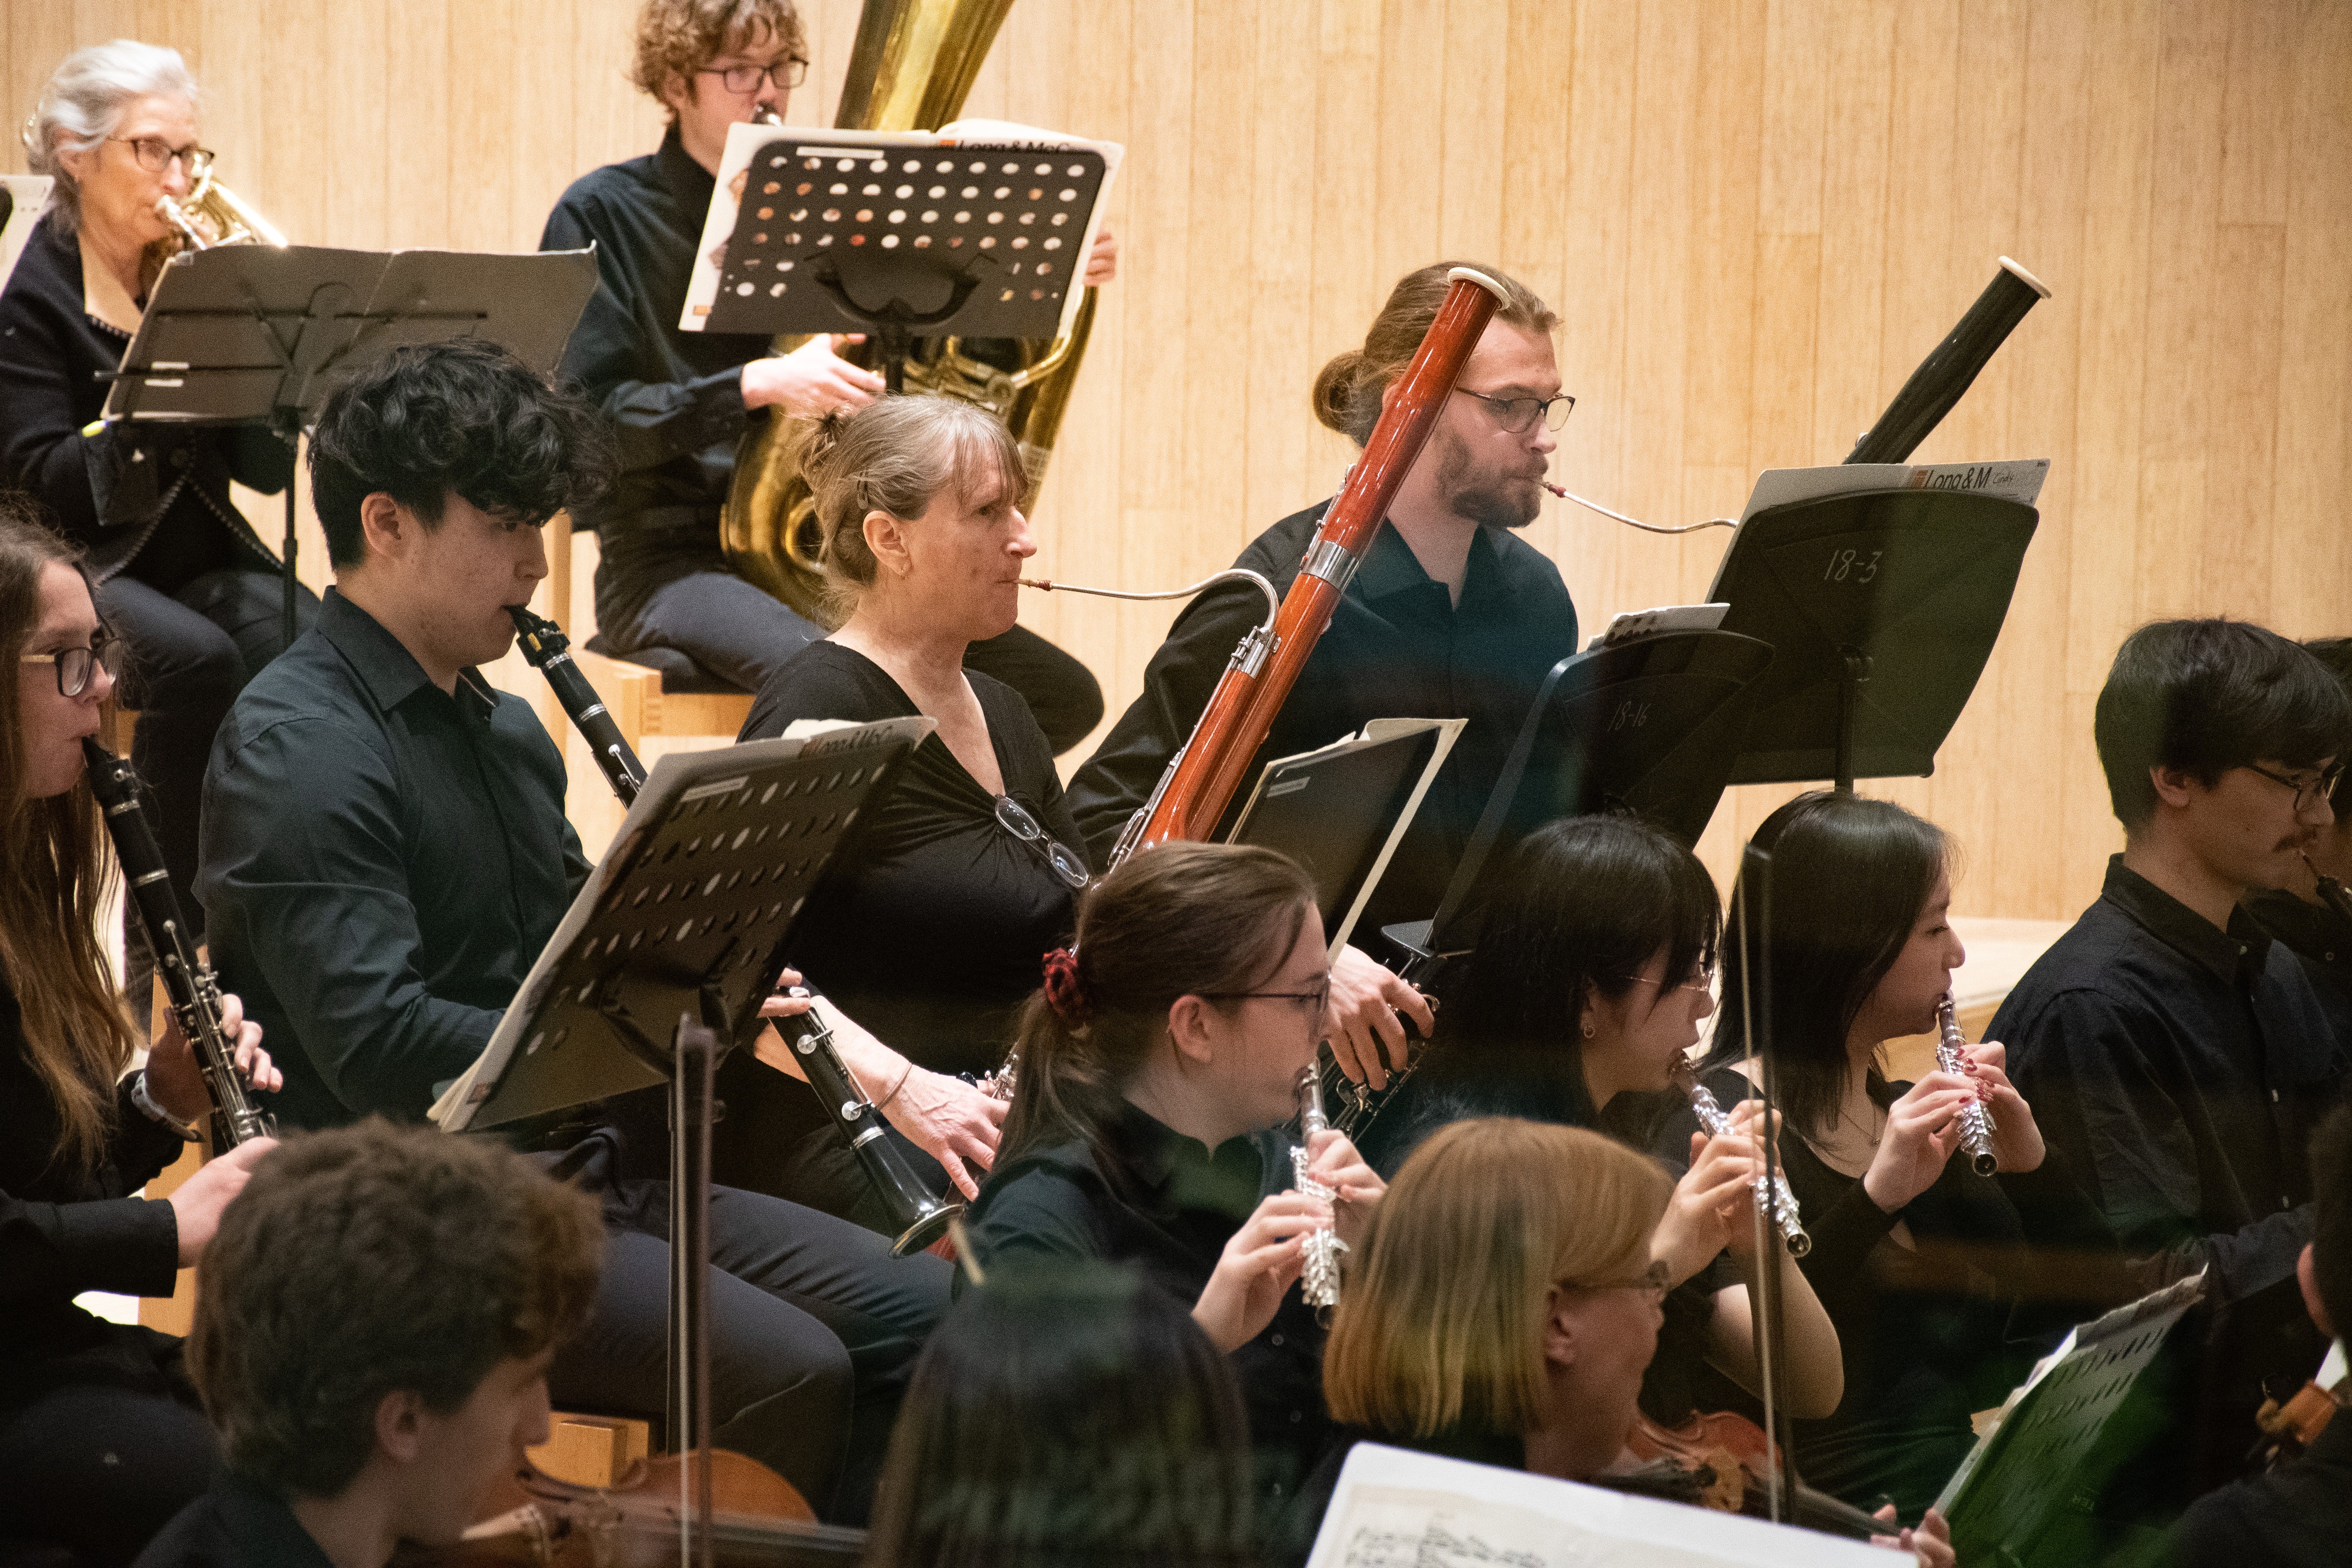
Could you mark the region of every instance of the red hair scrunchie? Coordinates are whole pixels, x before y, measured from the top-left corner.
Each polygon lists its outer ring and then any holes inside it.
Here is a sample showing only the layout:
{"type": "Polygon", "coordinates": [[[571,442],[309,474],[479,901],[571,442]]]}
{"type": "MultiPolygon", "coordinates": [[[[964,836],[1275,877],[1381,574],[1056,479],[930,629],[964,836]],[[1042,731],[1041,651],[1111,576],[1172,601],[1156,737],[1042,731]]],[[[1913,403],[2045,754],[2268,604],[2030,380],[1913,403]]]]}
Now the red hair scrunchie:
{"type": "Polygon", "coordinates": [[[1076,954],[1068,948],[1057,948],[1043,955],[1043,989],[1046,1001],[1065,1027],[1074,1032],[1084,1029],[1092,1016],[1079,973],[1076,954]]]}

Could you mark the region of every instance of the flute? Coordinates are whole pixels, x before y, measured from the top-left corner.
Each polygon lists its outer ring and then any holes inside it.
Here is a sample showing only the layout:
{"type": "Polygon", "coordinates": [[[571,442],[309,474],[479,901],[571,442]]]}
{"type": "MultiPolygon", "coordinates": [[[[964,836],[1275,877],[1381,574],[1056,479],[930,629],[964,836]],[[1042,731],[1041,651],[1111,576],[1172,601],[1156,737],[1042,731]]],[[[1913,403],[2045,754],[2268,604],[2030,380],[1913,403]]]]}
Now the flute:
{"type": "MultiPolygon", "coordinates": [[[[1769,1184],[1760,1171],[1754,1180],[1755,1201],[1769,1215],[1792,1258],[1805,1257],[1811,1249],[1811,1241],[1801,1222],[1799,1203],[1788,1183],[1785,1168],[1775,1168],[1769,1184]]],[[[1734,1130],[1731,1118],[1685,1064],[1676,1070],[1677,1082],[1686,1092],[1696,1118],[1709,1137],[1726,1135],[1734,1130]]]]}
{"type": "Polygon", "coordinates": [[[222,996],[214,972],[195,955],[161,853],[146,818],[139,776],[128,762],[107,752],[93,737],[82,741],[91,785],[174,1015],[190,1045],[214,1109],[210,1120],[211,1144],[215,1152],[277,1133],[274,1118],[255,1107],[236,1065],[234,1043],[224,1030],[222,996]]]}
{"type": "MultiPolygon", "coordinates": [[[[1988,1107],[1980,1100],[1973,1100],[1960,1112],[1961,1142],[1970,1157],[1972,1171],[1981,1176],[1994,1175],[1999,1164],[1990,1139],[1997,1127],[1988,1107]]],[[[1939,1069],[1966,1077],[1963,1048],[1966,1042],[1958,1027],[1951,996],[1948,992],[1937,1004],[1939,1037],[1935,1055],[1939,1069]]]]}
{"type": "MultiPolygon", "coordinates": [[[[1296,1088],[1300,1124],[1299,1143],[1291,1150],[1295,1188],[1307,1195],[1336,1203],[1334,1189],[1310,1176],[1307,1143],[1313,1134],[1327,1130],[1320,1076],[1312,1065],[1301,1070],[1296,1088]]],[[[1307,1233],[1303,1246],[1304,1268],[1301,1283],[1302,1296],[1307,1304],[1321,1310],[1337,1306],[1339,1294],[1339,1254],[1348,1249],[1332,1227],[1324,1227],[1307,1233]]]]}

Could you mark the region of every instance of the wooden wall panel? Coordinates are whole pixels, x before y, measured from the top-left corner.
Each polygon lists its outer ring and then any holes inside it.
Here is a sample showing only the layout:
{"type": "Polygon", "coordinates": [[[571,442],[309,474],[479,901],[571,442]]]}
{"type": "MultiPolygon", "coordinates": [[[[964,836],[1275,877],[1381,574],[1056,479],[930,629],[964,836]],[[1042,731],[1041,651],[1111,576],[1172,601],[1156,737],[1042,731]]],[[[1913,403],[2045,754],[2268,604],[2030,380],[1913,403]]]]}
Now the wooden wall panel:
{"type": "MultiPolygon", "coordinates": [[[[969,109],[1114,138],[1130,149],[1114,209],[1125,250],[1036,520],[1043,572],[1075,581],[1168,587],[1222,565],[1257,529],[1328,493],[1351,449],[1307,415],[1306,389],[1325,360],[1352,344],[1398,273],[1446,254],[1485,258],[1520,276],[1559,310],[1561,365],[1579,403],[1553,472],[1580,493],[1662,523],[1737,510],[1759,468],[1836,461],[2010,253],[2054,288],[1919,456],[2052,458],[2042,526],[2000,647],[1933,779],[1866,785],[1936,815],[1969,851],[1959,907],[1970,913],[2064,918],[2088,900],[2116,835],[2087,733],[2093,701],[2118,639],[2153,616],[2229,612],[2301,636],[2352,630],[2352,534],[2339,519],[2352,479],[2352,8],[2332,0],[1018,0],[969,109]]],[[[661,116],[625,79],[634,0],[0,0],[0,113],[15,127],[67,48],[126,34],[181,47],[206,84],[205,133],[231,183],[304,242],[527,249],[561,189],[585,169],[653,147],[661,116]]],[[[1559,502],[1528,531],[1563,568],[1586,621],[1703,593],[1726,537],[1641,535],[1559,502]]],[[[1032,623],[1088,660],[1123,707],[1172,611],[1056,596],[1029,605],[1032,623]]],[[[830,120],[858,0],[811,0],[812,73],[792,117],[830,120]]],[[[1718,869],[1789,788],[1735,791],[1702,846],[1718,869]]]]}

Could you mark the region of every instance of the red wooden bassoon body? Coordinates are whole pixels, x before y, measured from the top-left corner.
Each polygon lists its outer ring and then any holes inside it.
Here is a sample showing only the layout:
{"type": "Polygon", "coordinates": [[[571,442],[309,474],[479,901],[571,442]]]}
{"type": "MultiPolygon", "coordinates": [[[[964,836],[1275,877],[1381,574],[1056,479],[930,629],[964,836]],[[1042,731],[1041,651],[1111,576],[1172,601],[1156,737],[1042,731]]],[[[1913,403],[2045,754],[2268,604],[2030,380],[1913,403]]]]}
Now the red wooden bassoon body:
{"type": "Polygon", "coordinates": [[[1261,658],[1237,656],[1220,680],[1172,773],[1156,796],[1139,836],[1122,848],[1144,848],[1172,840],[1203,840],[1211,836],[1338,606],[1349,580],[1423,447],[1468,359],[1503,298],[1500,285],[1471,268],[1454,268],[1440,310],[1309,546],[1300,570],[1283,597],[1269,646],[1261,658]]]}

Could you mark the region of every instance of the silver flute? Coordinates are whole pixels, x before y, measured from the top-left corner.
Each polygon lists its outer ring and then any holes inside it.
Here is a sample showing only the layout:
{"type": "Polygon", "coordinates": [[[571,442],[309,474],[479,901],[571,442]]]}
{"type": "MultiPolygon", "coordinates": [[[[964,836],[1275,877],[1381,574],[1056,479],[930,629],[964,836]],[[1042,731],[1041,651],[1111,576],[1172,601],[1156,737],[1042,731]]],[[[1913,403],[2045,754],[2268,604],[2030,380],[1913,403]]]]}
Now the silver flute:
{"type": "MultiPolygon", "coordinates": [[[[1299,1142],[1292,1151],[1294,1188],[1306,1194],[1333,1204],[1338,1200],[1335,1190],[1309,1175],[1308,1141],[1314,1133],[1327,1130],[1320,1078],[1312,1065],[1301,1070],[1296,1088],[1299,1117],[1299,1142]]],[[[1303,1243],[1304,1268],[1301,1284],[1304,1301],[1319,1310],[1336,1307],[1339,1294],[1339,1254],[1348,1249],[1332,1227],[1322,1227],[1307,1233],[1303,1243]]]]}
{"type": "MultiPolygon", "coordinates": [[[[1801,1222],[1799,1203],[1788,1183],[1785,1168],[1775,1165],[1769,1184],[1761,1172],[1754,1179],[1755,1199],[1781,1236],[1791,1258],[1806,1257],[1813,1245],[1801,1222]]],[[[1733,1132],[1733,1121],[1686,1065],[1676,1071],[1677,1080],[1686,1092],[1696,1121],[1710,1138],[1733,1132]]]]}
{"type": "MultiPolygon", "coordinates": [[[[1979,1100],[1972,1100],[1960,1112],[1961,1142],[1970,1157],[1972,1170],[1981,1177],[1994,1174],[1999,1165],[1990,1137],[1998,1128],[1988,1106],[1979,1100]]],[[[1935,1051],[1939,1069],[1965,1077],[1964,1037],[1958,1027],[1952,998],[1948,992],[1937,1003],[1938,1043],[1935,1051]]]]}

